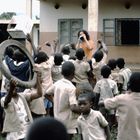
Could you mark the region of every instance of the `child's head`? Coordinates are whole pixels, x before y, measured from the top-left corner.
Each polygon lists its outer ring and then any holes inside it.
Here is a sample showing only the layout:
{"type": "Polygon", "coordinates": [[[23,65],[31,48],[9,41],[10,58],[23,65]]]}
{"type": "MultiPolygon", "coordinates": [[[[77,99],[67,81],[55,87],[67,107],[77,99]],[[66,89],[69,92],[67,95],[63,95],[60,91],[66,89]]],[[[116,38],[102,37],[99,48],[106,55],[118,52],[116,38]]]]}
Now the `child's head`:
{"type": "Polygon", "coordinates": [[[62,66],[62,72],[61,72],[64,77],[66,78],[70,78],[72,80],[74,76],[75,71],[75,67],[73,63],[69,61],[67,61],[63,63],[62,66]]]}
{"type": "Polygon", "coordinates": [[[132,73],[132,75],[130,77],[130,79],[128,85],[128,89],[129,89],[133,92],[140,92],[140,72],[136,72],[132,73]]]}
{"type": "Polygon", "coordinates": [[[84,50],[82,48],[78,48],[76,51],[75,57],[76,56],[78,60],[82,60],[85,55],[84,50]]]}
{"type": "Polygon", "coordinates": [[[54,61],[55,65],[59,65],[58,66],[62,64],[63,60],[63,57],[61,53],[56,53],[54,56],[54,61]]]}
{"type": "Polygon", "coordinates": [[[19,62],[24,61],[25,57],[25,55],[21,50],[17,49],[14,51],[13,57],[15,61],[19,62]]]}
{"type": "Polygon", "coordinates": [[[91,107],[92,109],[92,103],[93,105],[91,93],[82,93],[84,94],[80,94],[78,97],[78,104],[80,108],[80,112],[83,114],[88,115],[90,112],[91,107]]]}
{"type": "Polygon", "coordinates": [[[117,66],[121,69],[122,68],[124,68],[125,63],[124,58],[119,58],[115,61],[117,62],[117,66]]]}
{"type": "Polygon", "coordinates": [[[109,66],[105,65],[101,68],[101,74],[103,77],[104,78],[108,78],[111,73],[111,68],[109,66]]]}
{"type": "Polygon", "coordinates": [[[94,58],[96,62],[100,62],[102,60],[103,56],[103,52],[100,50],[99,50],[96,52],[95,53],[93,56],[93,58],[94,58]]]}
{"type": "Polygon", "coordinates": [[[114,70],[115,69],[117,64],[116,65],[116,60],[114,59],[109,59],[108,64],[107,65],[112,69],[110,70],[114,70]]]}
{"type": "Polygon", "coordinates": [[[70,54],[70,50],[69,46],[65,46],[63,47],[61,52],[64,54],[70,55],[68,54],[70,54]]]}
{"type": "Polygon", "coordinates": [[[13,58],[14,50],[12,45],[10,46],[8,46],[5,51],[5,55],[7,55],[11,58],[13,58]]]}
{"type": "Polygon", "coordinates": [[[35,63],[39,64],[48,60],[49,58],[46,53],[42,51],[43,52],[39,52],[36,56],[35,59],[35,63]]]}
{"type": "Polygon", "coordinates": [[[28,134],[27,132],[26,140],[38,140],[39,138],[42,139],[57,140],[68,140],[68,136],[66,128],[63,123],[53,118],[49,117],[42,117],[40,118],[39,118],[34,121],[29,129],[28,134]]]}

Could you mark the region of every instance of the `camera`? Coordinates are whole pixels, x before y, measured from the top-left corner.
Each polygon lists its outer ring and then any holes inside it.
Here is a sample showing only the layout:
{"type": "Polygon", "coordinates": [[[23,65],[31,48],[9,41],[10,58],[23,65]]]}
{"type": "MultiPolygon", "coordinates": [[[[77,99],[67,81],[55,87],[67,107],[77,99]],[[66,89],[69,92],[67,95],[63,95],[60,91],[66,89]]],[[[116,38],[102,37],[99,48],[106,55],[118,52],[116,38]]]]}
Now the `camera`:
{"type": "Polygon", "coordinates": [[[84,37],[82,36],[80,36],[80,40],[84,40],[84,37]]]}

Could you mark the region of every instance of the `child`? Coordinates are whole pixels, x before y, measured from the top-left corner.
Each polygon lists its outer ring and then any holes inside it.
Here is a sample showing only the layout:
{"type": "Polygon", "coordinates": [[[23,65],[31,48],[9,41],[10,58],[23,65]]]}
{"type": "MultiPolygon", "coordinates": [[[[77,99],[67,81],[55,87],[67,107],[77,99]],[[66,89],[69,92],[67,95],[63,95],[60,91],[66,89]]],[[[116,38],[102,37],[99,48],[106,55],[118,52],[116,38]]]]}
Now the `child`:
{"type": "Polygon", "coordinates": [[[118,85],[119,93],[122,94],[120,93],[125,93],[127,91],[127,87],[129,80],[130,77],[132,72],[131,71],[129,68],[125,67],[125,63],[124,58],[118,58],[117,61],[117,65],[119,69],[119,76],[118,85]]]}
{"type": "Polygon", "coordinates": [[[106,63],[107,58],[108,50],[106,46],[103,42],[99,40],[98,42],[100,46],[99,47],[93,55],[92,59],[90,60],[90,64],[93,70],[93,74],[95,77],[96,81],[100,80],[102,78],[101,73],[101,71],[102,65],[103,67],[106,63]]]}
{"type": "Polygon", "coordinates": [[[16,87],[17,83],[15,80],[11,80],[10,83],[10,88],[8,83],[7,85],[8,91],[8,93],[6,96],[2,97],[1,102],[2,107],[4,108],[5,114],[3,129],[3,133],[6,132],[7,134],[7,138],[5,139],[9,140],[13,139],[14,140],[20,140],[24,139],[29,126],[32,122],[32,116],[29,108],[28,103],[29,102],[42,96],[42,92],[41,83],[40,73],[37,72],[37,88],[36,92],[32,93],[24,94],[18,94],[16,90],[17,86],[16,87]]]}
{"type": "Polygon", "coordinates": [[[62,66],[63,58],[61,53],[56,53],[54,56],[54,64],[51,69],[51,71],[53,82],[55,82],[63,78],[63,75],[61,74],[62,66]]]}
{"type": "Polygon", "coordinates": [[[117,66],[117,61],[114,59],[109,59],[107,64],[111,69],[111,73],[110,78],[115,81],[116,81],[117,84],[119,77],[118,71],[120,71],[116,68],[117,66]]]}
{"type": "Polygon", "coordinates": [[[62,49],[61,51],[63,56],[63,61],[68,61],[70,56],[70,50],[69,46],[65,45],[62,49]]]}
{"type": "MultiPolygon", "coordinates": [[[[109,77],[111,73],[111,70],[109,66],[106,65],[102,67],[101,70],[101,74],[103,77],[103,79],[99,80],[96,84],[94,88],[94,92],[96,93],[96,105],[98,105],[98,100],[101,101],[107,99],[105,98],[109,98],[113,97],[118,94],[118,90],[116,82],[110,79],[109,77]]],[[[99,109],[101,112],[105,117],[108,121],[110,126],[114,125],[112,123],[112,122],[115,118],[115,114],[114,110],[111,110],[110,112],[106,110],[103,108],[99,108],[99,109]]]]}
{"type": "Polygon", "coordinates": [[[52,117],[43,117],[45,118],[40,118],[35,121],[34,122],[31,126],[29,130],[27,135],[26,140],[40,140],[38,139],[43,140],[47,139],[50,140],[68,140],[67,131],[65,127],[61,122],[57,120],[52,117]]]}
{"type": "Polygon", "coordinates": [[[140,72],[135,72],[133,73],[132,73],[131,77],[130,77],[128,89],[132,92],[131,93],[121,94],[112,98],[111,98],[106,99],[98,104],[101,106],[105,106],[106,109],[117,109],[118,119],[118,133],[117,140],[139,140],[140,138],[140,101],[140,72]]]}
{"type": "Polygon", "coordinates": [[[75,73],[74,77],[72,81],[77,85],[81,83],[81,82],[84,83],[82,82],[89,84],[90,86],[89,80],[88,82],[89,76],[90,71],[91,73],[90,68],[90,66],[88,62],[84,60],[85,54],[83,49],[82,48],[78,48],[76,51],[76,55],[77,59],[74,61],[72,61],[75,67],[75,73]]]}
{"type": "Polygon", "coordinates": [[[79,133],[83,134],[82,135],[83,140],[110,140],[110,133],[108,123],[101,113],[98,111],[94,111],[96,110],[91,109],[92,104],[90,94],[86,93],[84,94],[80,94],[78,98],[78,104],[80,108],[81,114],[78,118],[78,121],[77,119],[79,133]]]}
{"type": "MultiPolygon", "coordinates": [[[[49,58],[45,52],[41,51],[36,55],[35,60],[35,68],[39,69],[42,74],[42,85],[43,95],[45,92],[45,90],[49,88],[53,83],[51,72],[51,69],[54,62],[53,61],[52,57],[49,58]]],[[[44,100],[46,110],[46,114],[49,115],[50,115],[49,112],[50,114],[50,110],[52,107],[52,102],[47,99],[44,100]]]]}
{"type": "Polygon", "coordinates": [[[63,79],[59,80],[52,85],[51,87],[46,90],[46,96],[52,95],[54,96],[53,100],[54,108],[54,117],[62,122],[66,126],[70,139],[71,140],[73,136],[73,135],[77,133],[76,129],[77,125],[76,123],[77,119],[77,114],[75,113],[79,113],[79,108],[77,105],[76,94],[76,90],[75,86],[71,82],[74,76],[75,68],[73,63],[68,61],[67,61],[62,64],[62,74],[64,77],[63,79]]]}

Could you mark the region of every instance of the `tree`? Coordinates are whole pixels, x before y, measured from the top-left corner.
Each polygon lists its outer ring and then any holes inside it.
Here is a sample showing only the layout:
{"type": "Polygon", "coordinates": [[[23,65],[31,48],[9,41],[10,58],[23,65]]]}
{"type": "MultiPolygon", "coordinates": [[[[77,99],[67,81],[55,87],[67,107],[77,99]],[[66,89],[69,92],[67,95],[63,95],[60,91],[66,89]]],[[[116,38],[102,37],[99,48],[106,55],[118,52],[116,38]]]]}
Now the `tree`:
{"type": "Polygon", "coordinates": [[[17,14],[14,12],[4,12],[0,15],[0,19],[4,19],[9,20],[15,15],[17,14]]]}

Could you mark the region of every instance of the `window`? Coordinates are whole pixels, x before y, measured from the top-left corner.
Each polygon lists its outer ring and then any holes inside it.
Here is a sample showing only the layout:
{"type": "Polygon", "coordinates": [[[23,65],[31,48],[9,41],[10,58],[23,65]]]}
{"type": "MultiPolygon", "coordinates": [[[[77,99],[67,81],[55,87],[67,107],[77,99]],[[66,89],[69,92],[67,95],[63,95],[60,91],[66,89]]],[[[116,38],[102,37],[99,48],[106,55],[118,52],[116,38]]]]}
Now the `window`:
{"type": "Polygon", "coordinates": [[[77,35],[78,31],[82,29],[83,27],[83,20],[81,19],[59,19],[58,22],[58,33],[60,44],[75,43],[77,42],[77,35]]]}

